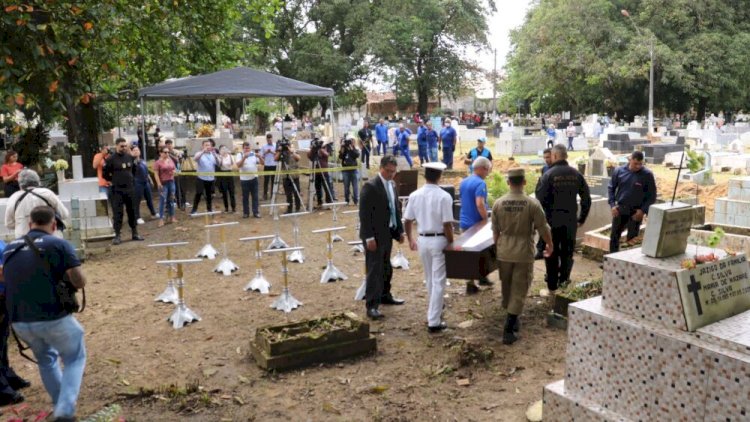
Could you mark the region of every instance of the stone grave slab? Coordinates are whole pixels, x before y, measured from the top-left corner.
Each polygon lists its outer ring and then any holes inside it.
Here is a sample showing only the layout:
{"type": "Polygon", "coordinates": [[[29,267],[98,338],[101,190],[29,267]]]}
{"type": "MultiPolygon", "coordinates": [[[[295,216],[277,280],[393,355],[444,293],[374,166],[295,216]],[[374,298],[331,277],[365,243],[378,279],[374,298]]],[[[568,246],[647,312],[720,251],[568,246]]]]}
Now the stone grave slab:
{"type": "Polygon", "coordinates": [[[677,202],[671,203],[655,204],[649,208],[648,225],[643,242],[643,253],[651,257],[659,258],[668,257],[684,253],[693,220],[693,210],[689,205],[677,202]]]}
{"type": "Polygon", "coordinates": [[[648,163],[657,164],[661,164],[664,162],[666,154],[675,152],[684,151],[684,145],[661,143],[663,144],[645,144],[641,146],[643,152],[645,156],[648,163]]]}
{"type": "Polygon", "coordinates": [[[607,161],[616,161],[615,155],[607,148],[597,148],[590,154],[586,168],[586,176],[607,176],[607,161]]]}
{"type": "Polygon", "coordinates": [[[750,267],[744,253],[736,256],[727,256],[715,262],[700,264],[696,268],[677,272],[677,279],[688,331],[694,331],[699,328],[746,311],[750,308],[750,267]]]}

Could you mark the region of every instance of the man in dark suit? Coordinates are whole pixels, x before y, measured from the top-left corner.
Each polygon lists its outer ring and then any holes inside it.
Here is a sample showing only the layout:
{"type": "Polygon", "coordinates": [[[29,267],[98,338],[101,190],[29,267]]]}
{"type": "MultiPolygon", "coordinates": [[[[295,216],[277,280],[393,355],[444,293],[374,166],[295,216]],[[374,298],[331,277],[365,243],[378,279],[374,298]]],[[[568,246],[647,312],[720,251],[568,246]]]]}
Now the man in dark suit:
{"type": "Polygon", "coordinates": [[[394,298],[391,293],[391,280],[393,271],[390,262],[393,238],[403,244],[404,234],[395,186],[392,181],[397,169],[397,162],[395,157],[391,155],[384,155],[381,160],[378,177],[373,178],[363,185],[360,201],[359,215],[361,224],[360,235],[366,250],[365,256],[367,269],[365,298],[368,317],[372,319],[380,319],[384,317],[378,309],[380,304],[393,305],[402,305],[404,300],[394,298]]]}

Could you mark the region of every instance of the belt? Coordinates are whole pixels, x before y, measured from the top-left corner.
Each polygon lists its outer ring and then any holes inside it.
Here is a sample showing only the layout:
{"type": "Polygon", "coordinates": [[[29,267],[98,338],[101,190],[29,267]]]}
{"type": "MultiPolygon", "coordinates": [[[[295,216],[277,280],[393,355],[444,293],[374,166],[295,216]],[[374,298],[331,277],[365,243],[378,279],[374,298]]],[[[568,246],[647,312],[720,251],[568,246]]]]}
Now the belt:
{"type": "Polygon", "coordinates": [[[444,236],[444,233],[420,233],[419,236],[428,237],[433,237],[444,236]]]}

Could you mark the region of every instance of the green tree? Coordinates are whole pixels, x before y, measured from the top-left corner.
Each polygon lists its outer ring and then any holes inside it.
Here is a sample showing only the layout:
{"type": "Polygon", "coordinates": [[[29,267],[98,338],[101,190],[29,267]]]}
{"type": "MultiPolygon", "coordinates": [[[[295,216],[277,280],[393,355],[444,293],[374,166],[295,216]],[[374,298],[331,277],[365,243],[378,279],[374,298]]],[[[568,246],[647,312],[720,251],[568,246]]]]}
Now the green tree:
{"type": "Polygon", "coordinates": [[[441,0],[381,0],[377,6],[377,16],[372,29],[374,36],[368,37],[368,43],[374,55],[374,63],[394,72],[400,94],[407,92],[416,96],[419,112],[426,115],[429,97],[438,94],[456,97],[467,72],[476,70],[475,65],[463,57],[462,49],[483,49],[487,42],[487,29],[486,16],[495,10],[494,1],[485,2],[478,0],[449,1],[441,0]]]}
{"type": "Polygon", "coordinates": [[[502,85],[504,104],[513,104],[519,101],[530,103],[534,111],[549,111],[571,110],[576,113],[603,111],[629,116],[645,112],[648,106],[649,44],[653,42],[655,54],[655,108],[664,112],[684,112],[696,107],[700,119],[706,109],[727,110],[746,108],[750,102],[750,59],[741,49],[750,39],[750,13],[740,0],[710,0],[698,2],[683,0],[541,0],[528,12],[523,26],[511,34],[512,48],[506,68],[508,76],[502,85]],[[622,9],[628,10],[633,22],[621,14],[622,9]],[[640,34],[633,28],[632,23],[638,26],[640,34]]]}
{"type": "Polygon", "coordinates": [[[21,110],[29,120],[36,119],[41,126],[65,117],[70,141],[80,144],[85,160],[94,152],[98,133],[98,97],[104,94],[113,95],[125,88],[132,90],[171,77],[178,77],[215,70],[238,63],[254,51],[244,30],[238,23],[248,14],[268,36],[272,30],[272,18],[281,0],[192,0],[188,2],[177,0],[87,0],[74,3],[36,0],[19,4],[9,4],[0,11],[0,84],[3,111],[21,110]]]}

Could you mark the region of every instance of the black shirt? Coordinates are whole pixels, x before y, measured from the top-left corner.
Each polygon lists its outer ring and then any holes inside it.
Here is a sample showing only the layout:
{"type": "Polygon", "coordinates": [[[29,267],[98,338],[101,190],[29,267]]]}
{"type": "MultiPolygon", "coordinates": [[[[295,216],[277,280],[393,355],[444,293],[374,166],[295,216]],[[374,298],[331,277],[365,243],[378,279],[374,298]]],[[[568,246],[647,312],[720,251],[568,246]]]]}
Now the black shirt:
{"type": "Polygon", "coordinates": [[[133,189],[136,170],[134,159],[129,153],[116,153],[109,156],[105,162],[103,170],[105,174],[109,174],[111,178],[112,188],[120,190],[128,190],[133,189]]]}
{"type": "Polygon", "coordinates": [[[360,154],[358,150],[352,147],[346,148],[342,147],[339,152],[339,158],[343,166],[347,167],[352,166],[357,166],[357,159],[360,154]]]}
{"type": "Polygon", "coordinates": [[[578,223],[583,224],[587,218],[591,205],[591,200],[589,188],[583,176],[574,168],[569,166],[567,161],[563,160],[552,164],[542,177],[536,189],[536,197],[544,208],[547,219],[551,227],[569,226],[578,223]],[[577,196],[581,197],[581,212],[578,218],[577,196]]]}
{"type": "Polygon", "coordinates": [[[7,246],[3,254],[4,260],[4,266],[3,270],[6,287],[7,308],[11,322],[21,322],[52,321],[69,315],[64,309],[56,293],[56,284],[62,280],[67,270],[81,265],[71,244],[63,239],[58,238],[39,230],[31,230],[28,235],[40,251],[41,258],[27,246],[23,238],[16,239],[7,246]],[[49,264],[49,274],[40,259],[46,260],[49,264]],[[15,253],[18,248],[23,248],[15,253]]]}

